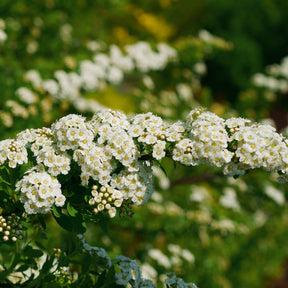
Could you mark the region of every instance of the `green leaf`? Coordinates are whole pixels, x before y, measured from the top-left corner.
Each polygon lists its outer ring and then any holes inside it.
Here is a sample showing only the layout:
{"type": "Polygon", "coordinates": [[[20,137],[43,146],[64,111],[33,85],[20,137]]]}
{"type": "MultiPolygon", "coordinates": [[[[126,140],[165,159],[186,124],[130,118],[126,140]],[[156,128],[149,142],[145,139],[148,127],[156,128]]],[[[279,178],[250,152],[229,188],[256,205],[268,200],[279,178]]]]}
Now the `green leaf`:
{"type": "Polygon", "coordinates": [[[98,280],[96,284],[96,287],[102,287],[104,285],[107,273],[107,271],[105,270],[99,275],[98,280]]]}
{"type": "Polygon", "coordinates": [[[55,255],[52,255],[49,259],[49,256],[47,255],[45,263],[43,265],[41,270],[41,274],[45,274],[52,268],[54,259],[55,259],[55,255]]]}
{"type": "Polygon", "coordinates": [[[61,288],[61,285],[56,282],[49,282],[52,280],[46,279],[45,278],[45,282],[48,282],[42,287],[53,288],[61,288]]]}
{"type": "Polygon", "coordinates": [[[69,260],[68,258],[62,250],[61,253],[58,259],[58,267],[62,267],[65,266],[65,267],[69,265],[69,260]]]}
{"type": "Polygon", "coordinates": [[[58,218],[61,216],[61,208],[57,207],[54,205],[53,204],[52,211],[54,216],[58,218]]]}
{"type": "Polygon", "coordinates": [[[91,263],[91,257],[87,255],[85,255],[85,257],[82,261],[82,273],[85,274],[89,272],[89,270],[91,263]]]}
{"type": "Polygon", "coordinates": [[[18,272],[22,272],[27,270],[28,268],[29,270],[29,265],[25,264],[21,265],[16,271],[18,272]]]}
{"type": "Polygon", "coordinates": [[[114,266],[111,266],[107,272],[107,270],[103,271],[101,275],[98,278],[98,280],[95,286],[96,287],[107,288],[112,287],[116,288],[121,286],[116,285],[115,282],[115,270],[114,266]]]}
{"type": "Polygon", "coordinates": [[[106,217],[101,213],[97,213],[99,214],[97,215],[100,221],[99,220],[99,225],[103,232],[106,234],[108,233],[108,229],[106,217]]]}
{"type": "Polygon", "coordinates": [[[86,230],[86,223],[85,223],[81,214],[77,214],[75,217],[69,216],[61,213],[59,217],[56,216],[54,217],[56,221],[61,227],[70,232],[74,232],[78,234],[83,234],[86,230]]]}
{"type": "Polygon", "coordinates": [[[26,246],[26,247],[23,252],[23,255],[30,258],[38,258],[42,256],[43,254],[44,253],[40,250],[36,249],[34,249],[30,246],[26,246]]]}
{"type": "Polygon", "coordinates": [[[67,207],[68,214],[73,217],[77,215],[78,214],[78,210],[75,209],[70,203],[71,202],[68,202],[67,207]]]}
{"type": "Polygon", "coordinates": [[[38,214],[38,219],[41,225],[44,230],[46,229],[46,225],[45,220],[43,214],[38,214]]]}
{"type": "Polygon", "coordinates": [[[112,265],[108,271],[106,279],[107,279],[107,280],[104,287],[113,287],[110,285],[114,283],[115,285],[115,267],[113,266],[112,265]]]}
{"type": "Polygon", "coordinates": [[[160,162],[159,160],[158,162],[159,166],[164,173],[166,177],[168,177],[167,173],[165,169],[160,162]]]}
{"type": "Polygon", "coordinates": [[[11,183],[9,183],[9,182],[5,180],[0,176],[0,182],[2,182],[8,185],[11,185],[11,183]]]}

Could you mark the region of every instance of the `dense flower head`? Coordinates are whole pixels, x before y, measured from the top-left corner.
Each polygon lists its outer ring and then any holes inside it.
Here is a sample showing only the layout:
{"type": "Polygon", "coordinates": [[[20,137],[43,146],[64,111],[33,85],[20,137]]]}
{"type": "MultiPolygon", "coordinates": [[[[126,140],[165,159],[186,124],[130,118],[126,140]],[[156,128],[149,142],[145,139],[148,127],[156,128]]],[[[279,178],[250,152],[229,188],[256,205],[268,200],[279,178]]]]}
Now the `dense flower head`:
{"type": "Polygon", "coordinates": [[[112,175],[111,186],[117,189],[123,193],[124,199],[128,199],[132,200],[133,204],[137,206],[142,205],[150,199],[153,192],[153,175],[152,170],[151,163],[142,162],[138,161],[136,165],[133,165],[132,169],[127,168],[123,170],[118,174],[112,175]]]}
{"type": "Polygon", "coordinates": [[[137,155],[137,149],[135,144],[132,138],[128,133],[129,123],[125,115],[118,111],[113,111],[109,109],[106,109],[95,114],[90,122],[92,126],[99,145],[105,145],[106,151],[125,166],[127,167],[131,165],[136,159],[137,155]]]}
{"type": "Polygon", "coordinates": [[[115,217],[116,213],[116,208],[118,208],[122,205],[123,199],[123,195],[121,192],[106,184],[106,185],[99,187],[97,185],[93,185],[91,193],[93,197],[89,201],[89,205],[95,207],[92,212],[97,215],[100,211],[107,210],[109,215],[111,218],[115,217]]]}
{"type": "Polygon", "coordinates": [[[179,162],[184,165],[189,166],[191,165],[194,166],[199,164],[197,160],[198,159],[195,159],[193,155],[195,155],[194,142],[191,140],[187,138],[185,138],[178,141],[177,142],[173,150],[172,159],[175,161],[179,162]]]}
{"type": "Polygon", "coordinates": [[[254,124],[250,126],[245,126],[239,127],[237,132],[234,133],[231,137],[230,141],[237,140],[237,148],[235,152],[235,156],[237,160],[243,164],[247,170],[262,167],[268,171],[276,172],[280,170],[286,171],[287,167],[287,157],[288,149],[283,136],[277,133],[275,128],[269,125],[254,124]]]}
{"type": "Polygon", "coordinates": [[[24,204],[24,208],[27,214],[37,214],[39,213],[44,214],[48,212],[54,204],[60,207],[64,205],[66,199],[61,190],[61,185],[57,179],[52,177],[46,172],[41,172],[33,171],[26,175],[20,180],[16,184],[16,191],[20,190],[21,192],[20,201],[24,204]]]}
{"type": "Polygon", "coordinates": [[[66,153],[59,151],[53,140],[52,133],[50,129],[46,128],[42,128],[40,129],[27,129],[17,135],[17,140],[21,141],[27,145],[31,150],[36,158],[37,164],[39,165],[43,165],[47,168],[49,173],[54,176],[61,174],[67,175],[70,169],[70,156],[66,153]]]}
{"type": "Polygon", "coordinates": [[[102,185],[108,184],[110,180],[112,171],[116,168],[116,163],[112,161],[112,155],[106,149],[104,145],[97,145],[96,143],[92,143],[87,149],[78,149],[74,151],[73,158],[78,164],[81,168],[81,173],[80,177],[83,185],[88,185],[89,179],[90,177],[94,180],[99,182],[102,185]]]}
{"type": "Polygon", "coordinates": [[[129,128],[129,135],[136,141],[144,146],[146,150],[149,150],[149,146],[153,150],[152,157],[157,160],[161,160],[162,158],[166,156],[167,146],[170,142],[174,142],[182,138],[184,133],[185,129],[182,122],[178,122],[171,124],[164,121],[159,117],[149,112],[144,114],[139,114],[134,117],[130,120],[131,124],[129,128]]]}
{"type": "Polygon", "coordinates": [[[24,145],[21,141],[19,141],[12,139],[8,139],[0,141],[0,163],[3,164],[7,161],[9,167],[14,168],[18,165],[21,165],[28,162],[28,156],[27,151],[24,145]]]}
{"type": "Polygon", "coordinates": [[[36,167],[19,181],[16,188],[22,192],[20,200],[24,205],[25,211],[30,214],[41,213],[47,213],[53,205],[63,206],[66,198],[62,193],[58,180],[54,177],[80,171],[81,186],[94,187],[89,204],[94,213],[106,210],[112,218],[116,215],[117,209],[121,207],[123,202],[138,206],[148,202],[153,192],[153,179],[152,164],[168,156],[175,161],[188,166],[193,165],[199,165],[203,163],[222,168],[225,175],[244,175],[248,170],[262,167],[268,171],[279,173],[281,182],[288,182],[288,141],[271,126],[266,124],[254,124],[250,121],[242,118],[233,118],[225,120],[210,112],[197,108],[189,113],[186,122],[168,123],[161,118],[151,113],[138,114],[128,119],[124,113],[107,109],[97,111],[89,122],[82,116],[72,114],[64,117],[52,124],[51,128],[27,129],[17,135],[16,139],[8,139],[0,142],[0,160],[2,164],[6,164],[11,168],[27,163],[31,156],[36,167]],[[34,183],[34,177],[39,180],[34,183]],[[106,189],[105,194],[101,190],[106,189]]]}
{"type": "Polygon", "coordinates": [[[26,145],[30,146],[31,144],[32,143],[37,142],[39,146],[47,146],[52,144],[52,133],[50,128],[42,127],[44,128],[34,129],[27,129],[17,134],[16,138],[20,141],[26,145]],[[50,144],[45,144],[48,143],[50,144]]]}
{"type": "Polygon", "coordinates": [[[60,174],[67,175],[70,169],[70,157],[67,153],[63,153],[59,154],[54,147],[49,146],[44,149],[40,150],[40,152],[37,156],[36,159],[38,164],[42,164],[42,163],[48,168],[48,172],[53,176],[56,176],[60,174]]]}
{"type": "Polygon", "coordinates": [[[233,154],[227,149],[228,147],[229,136],[225,128],[225,124],[224,120],[213,113],[203,111],[198,108],[196,111],[192,110],[187,118],[188,138],[182,140],[175,146],[177,150],[173,152],[174,158],[172,159],[179,159],[181,163],[188,165],[195,165],[203,163],[210,163],[215,166],[220,167],[229,162],[232,158],[233,154]]]}
{"type": "Polygon", "coordinates": [[[56,122],[51,126],[51,130],[53,134],[56,139],[56,142],[60,150],[63,151],[71,149],[77,149],[78,147],[87,148],[93,140],[94,138],[91,128],[85,121],[85,118],[82,116],[74,114],[69,115],[62,118],[56,122]]]}
{"type": "Polygon", "coordinates": [[[247,125],[250,125],[248,124],[252,122],[248,119],[243,118],[239,117],[232,117],[232,118],[225,120],[225,125],[229,130],[231,133],[236,132],[239,127],[243,127],[247,125]]]}
{"type": "Polygon", "coordinates": [[[96,112],[93,116],[91,120],[91,123],[96,129],[99,124],[108,124],[111,126],[118,126],[126,130],[128,129],[129,125],[129,123],[126,116],[123,112],[119,111],[115,111],[110,109],[103,109],[103,110],[96,112]]]}

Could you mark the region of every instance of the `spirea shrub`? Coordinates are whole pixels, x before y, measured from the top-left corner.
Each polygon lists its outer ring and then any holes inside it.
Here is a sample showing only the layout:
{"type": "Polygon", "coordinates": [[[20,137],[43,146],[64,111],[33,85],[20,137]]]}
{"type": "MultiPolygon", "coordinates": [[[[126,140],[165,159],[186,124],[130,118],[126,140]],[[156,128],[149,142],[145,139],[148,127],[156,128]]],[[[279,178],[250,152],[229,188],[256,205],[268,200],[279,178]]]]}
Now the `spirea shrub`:
{"type": "MultiPolygon", "coordinates": [[[[57,118],[70,113],[83,113],[90,116],[95,112],[106,107],[115,107],[140,113],[150,111],[171,119],[178,119],[180,115],[185,115],[192,107],[196,107],[199,100],[204,99],[204,105],[208,106],[209,89],[201,86],[200,79],[206,72],[206,66],[205,61],[208,56],[217,51],[230,49],[228,43],[222,39],[215,36],[206,31],[198,36],[188,37],[177,41],[172,45],[164,43],[157,43],[153,46],[147,42],[141,41],[125,46],[110,45],[100,42],[95,42],[98,48],[93,51],[91,57],[91,51],[85,51],[85,59],[79,59],[69,56],[74,65],[70,66],[67,63],[50,72],[50,78],[43,69],[33,69],[22,73],[22,80],[17,84],[12,92],[15,97],[12,101],[10,96],[3,98],[3,107],[0,111],[0,120],[4,127],[12,127],[19,130],[25,127],[19,119],[24,119],[32,126],[41,120],[41,125],[49,125],[57,118]]],[[[6,137],[7,131],[3,130],[2,139],[6,137]]]]}
{"type": "MultiPolygon", "coordinates": [[[[112,261],[103,249],[90,247],[85,241],[82,235],[86,230],[89,222],[101,223],[101,221],[118,216],[133,215],[132,207],[145,204],[153,195],[153,166],[162,167],[161,163],[164,158],[169,158],[186,166],[194,166],[204,164],[222,168],[225,175],[240,176],[253,169],[262,168],[270,172],[278,173],[280,182],[287,182],[288,145],[287,139],[270,126],[258,124],[244,118],[231,118],[226,120],[201,108],[191,110],[185,122],[180,121],[170,123],[151,113],[146,113],[128,117],[124,113],[108,109],[99,111],[89,120],[80,115],[73,114],[65,116],[52,124],[51,128],[27,129],[17,134],[16,139],[7,139],[0,142],[1,168],[1,226],[1,242],[13,243],[23,239],[22,223],[29,220],[40,221],[42,226],[46,227],[44,215],[51,213],[59,225],[70,232],[78,234],[83,251],[89,255],[98,255],[94,276],[88,278],[98,287],[107,287],[113,283],[123,287],[129,283],[132,287],[155,287],[151,281],[143,278],[137,262],[121,255],[112,261]],[[99,265],[104,261],[104,266],[99,265]]],[[[30,278],[25,276],[30,264],[26,259],[41,257],[43,253],[27,244],[24,248],[24,253],[27,257],[21,260],[20,256],[7,267],[3,267],[3,275],[0,280],[5,282],[9,275],[20,270],[21,278],[18,283],[41,281],[49,274],[53,279],[57,279],[60,267],[69,267],[65,253],[56,260],[56,253],[43,259],[42,266],[34,267],[35,271],[41,270],[38,278],[32,273],[30,278]]],[[[192,284],[185,284],[182,279],[173,276],[165,282],[168,287],[196,287],[192,284]]],[[[74,275],[72,271],[65,273],[68,283],[79,283],[88,280],[79,272],[74,275]]]]}

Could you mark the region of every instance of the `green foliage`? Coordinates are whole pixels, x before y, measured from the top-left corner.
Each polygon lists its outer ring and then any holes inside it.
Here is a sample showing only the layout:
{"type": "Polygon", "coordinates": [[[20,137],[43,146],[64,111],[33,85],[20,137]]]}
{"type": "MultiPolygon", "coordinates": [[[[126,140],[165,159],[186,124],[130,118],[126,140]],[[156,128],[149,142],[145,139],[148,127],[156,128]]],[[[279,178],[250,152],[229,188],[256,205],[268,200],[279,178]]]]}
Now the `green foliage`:
{"type": "MultiPolygon", "coordinates": [[[[168,156],[158,161],[153,161],[161,170],[155,177],[155,195],[144,207],[132,209],[129,201],[123,203],[122,210],[116,218],[110,219],[107,214],[94,214],[88,209],[90,196],[88,188],[80,185],[80,178],[67,175],[57,176],[69,201],[62,207],[53,206],[51,213],[28,216],[19,202],[20,192],[15,190],[15,184],[36,162],[13,169],[1,164],[0,169],[0,216],[6,219],[12,214],[19,232],[11,233],[7,241],[1,230],[0,249],[0,284],[4,287],[64,287],[111,287],[120,288],[127,285],[116,285],[116,275],[120,269],[114,260],[109,267],[107,259],[96,249],[93,253],[76,236],[83,233],[91,245],[105,248],[111,260],[120,253],[158,270],[155,277],[150,275],[159,287],[163,287],[163,278],[167,271],[172,271],[187,281],[195,282],[199,288],[265,287],[275,278],[280,277],[282,266],[288,256],[287,241],[287,203],[279,204],[265,192],[270,185],[287,198],[286,185],[280,186],[264,172],[254,171],[235,180],[221,176],[218,169],[206,166],[187,168],[175,163],[168,156]],[[240,208],[226,207],[221,204],[226,191],[232,189],[240,208]],[[152,249],[157,249],[168,257],[168,267],[151,256],[152,249]],[[175,253],[175,247],[168,244],[178,245],[179,251],[188,250],[195,259],[189,260],[175,253]]],[[[163,70],[157,71],[127,73],[123,82],[116,86],[106,82],[107,87],[102,91],[80,91],[82,98],[98,100],[101,104],[130,113],[152,112],[163,116],[167,110],[166,119],[181,119],[194,107],[200,105],[206,106],[219,115],[249,117],[259,121],[270,116],[272,108],[278,112],[288,106],[286,94],[274,99],[266,90],[251,88],[251,75],[263,70],[266,65],[279,61],[287,52],[287,1],[281,0],[250,1],[206,0],[202,1],[172,0],[151,1],[79,0],[73,2],[56,0],[34,1],[16,1],[0,0],[0,16],[5,22],[8,39],[0,45],[0,84],[2,88],[0,104],[1,112],[13,113],[12,108],[6,107],[7,100],[17,100],[16,91],[19,87],[29,87],[41,101],[34,105],[21,103],[27,110],[36,108],[37,114],[29,113],[27,118],[13,115],[13,125],[8,128],[0,123],[0,133],[2,139],[15,137],[18,132],[27,128],[39,128],[69,113],[78,113],[77,109],[68,102],[56,102],[47,110],[51,99],[49,95],[27,83],[23,76],[30,68],[39,71],[43,79],[50,79],[57,70],[72,72],[78,71],[80,61],[93,59],[94,53],[86,47],[90,40],[96,40],[102,45],[101,52],[106,53],[110,44],[117,44],[121,48],[138,40],[149,40],[154,48],[159,41],[166,41],[176,49],[179,57],[178,61],[169,63],[163,70]],[[203,28],[220,37],[212,43],[208,43],[194,36],[203,28]],[[192,89],[192,96],[186,100],[176,88],[184,83],[192,89]],[[208,73],[200,75],[194,68],[198,62],[207,64],[208,73]],[[154,89],[147,88],[142,82],[144,75],[154,80],[154,89]]],[[[229,143],[229,151],[235,152],[236,141],[229,143]]],[[[141,152],[152,153],[152,147],[143,146],[141,152]]],[[[73,174],[80,175],[80,169],[72,165],[73,174]]],[[[123,167],[119,164],[114,172],[119,174],[123,167]]],[[[138,286],[131,281],[132,288],[138,286]]]]}

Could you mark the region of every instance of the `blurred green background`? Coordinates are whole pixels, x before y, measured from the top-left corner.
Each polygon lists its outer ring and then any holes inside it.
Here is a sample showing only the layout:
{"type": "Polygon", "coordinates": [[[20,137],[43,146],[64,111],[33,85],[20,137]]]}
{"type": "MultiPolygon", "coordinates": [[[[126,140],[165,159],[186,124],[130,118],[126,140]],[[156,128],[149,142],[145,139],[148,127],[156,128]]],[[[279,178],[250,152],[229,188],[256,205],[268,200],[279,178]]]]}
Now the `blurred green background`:
{"type": "MultiPolygon", "coordinates": [[[[5,105],[9,99],[18,101],[15,91],[22,86],[33,88],[23,75],[30,69],[37,70],[45,80],[52,78],[56,70],[77,71],[80,61],[93,58],[95,51],[88,48],[92,41],[100,42],[103,51],[108,51],[109,45],[114,44],[120,47],[140,41],[146,41],[153,46],[162,41],[176,48],[180,61],[168,65],[163,71],[153,71],[147,75],[152,78],[156,87],[151,95],[142,88],[141,73],[128,75],[124,86],[110,85],[103,91],[81,91],[84,98],[95,99],[104,105],[130,113],[152,111],[170,120],[183,119],[185,112],[201,104],[222,117],[239,116],[252,118],[259,121],[273,116],[276,127],[281,128],[287,125],[287,93],[270,94],[252,85],[251,78],[255,73],[264,72],[267,65],[280,62],[288,53],[288,2],[284,0],[244,0],[240,1],[218,0],[135,0],[78,0],[72,1],[48,0],[20,1],[0,0],[0,18],[4,20],[7,40],[0,45],[0,83],[1,87],[0,110],[13,115],[14,123],[8,127],[2,124],[0,129],[1,139],[12,137],[21,130],[30,127],[48,126],[55,120],[69,113],[79,113],[75,107],[65,102],[51,102],[48,94],[35,90],[41,100],[37,105],[37,113],[31,113],[24,120],[5,105]],[[193,88],[193,99],[188,101],[179,98],[176,105],[159,96],[162,90],[175,91],[176,84],[186,82],[193,88]],[[191,77],[192,66],[199,62],[205,62],[207,71],[204,75],[191,77]],[[198,33],[203,29],[220,38],[209,45],[201,40],[198,33]],[[172,112],[166,116],[158,106],[169,108],[172,112]],[[131,90],[131,86],[139,88],[138,94],[131,90]]],[[[263,192],[270,184],[287,197],[287,184],[281,185],[261,171],[249,174],[234,182],[221,176],[220,170],[206,167],[193,168],[174,167],[172,163],[163,163],[171,180],[171,187],[167,190],[160,185],[156,176],[157,197],[149,204],[136,210],[134,218],[110,220],[104,236],[101,227],[91,225],[87,237],[91,243],[105,248],[113,255],[121,253],[153,266],[158,272],[157,281],[161,284],[160,275],[172,269],[187,281],[193,281],[201,288],[259,287],[276,288],[275,281],[285,274],[285,262],[288,256],[287,238],[288,234],[288,215],[286,203],[280,205],[263,192]],[[149,256],[149,250],[156,248],[173,257],[168,248],[171,242],[189,250],[196,257],[193,263],[183,260],[171,264],[169,269],[162,266],[149,256]],[[219,204],[226,187],[233,189],[241,208],[237,210],[219,204]],[[199,189],[209,195],[202,201],[195,201],[191,195],[199,189]]],[[[67,234],[61,230],[55,237],[53,228],[45,233],[47,250],[58,246],[65,250],[67,234]]],[[[22,103],[25,108],[29,110],[29,105],[22,103]]],[[[31,237],[38,238],[36,231],[31,237]]],[[[56,224],[51,220],[51,227],[56,224]]]]}

